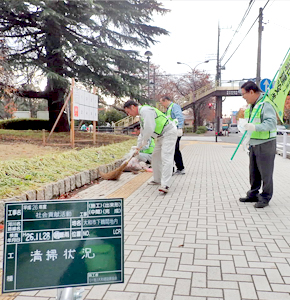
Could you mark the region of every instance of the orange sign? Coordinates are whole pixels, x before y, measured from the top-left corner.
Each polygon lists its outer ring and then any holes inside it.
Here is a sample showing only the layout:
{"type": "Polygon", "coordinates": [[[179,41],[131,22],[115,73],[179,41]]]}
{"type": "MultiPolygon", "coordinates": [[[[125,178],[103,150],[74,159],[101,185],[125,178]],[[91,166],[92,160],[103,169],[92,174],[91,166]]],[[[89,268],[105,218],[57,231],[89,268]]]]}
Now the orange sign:
{"type": "Polygon", "coordinates": [[[79,116],[78,106],[74,106],[74,116],[77,117],[79,116]]]}

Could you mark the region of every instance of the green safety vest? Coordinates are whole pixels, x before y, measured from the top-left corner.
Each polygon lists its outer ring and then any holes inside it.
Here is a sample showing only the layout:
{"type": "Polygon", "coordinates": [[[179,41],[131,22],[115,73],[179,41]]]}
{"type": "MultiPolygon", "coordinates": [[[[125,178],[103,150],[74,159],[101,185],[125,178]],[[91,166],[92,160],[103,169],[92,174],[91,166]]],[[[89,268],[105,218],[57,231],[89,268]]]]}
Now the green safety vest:
{"type": "Polygon", "coordinates": [[[165,113],[166,116],[172,121],[173,120],[171,116],[172,106],[173,108],[173,103],[171,103],[168,107],[165,113]]]}
{"type": "Polygon", "coordinates": [[[149,148],[148,148],[144,150],[140,150],[141,154],[142,153],[152,154],[154,150],[155,146],[155,143],[154,138],[151,138],[149,148]]]}
{"type": "MultiPolygon", "coordinates": [[[[269,103],[269,101],[265,100],[262,102],[260,102],[264,99],[260,99],[255,105],[251,113],[250,112],[250,104],[248,107],[245,111],[244,113],[244,117],[250,121],[251,116],[255,114],[256,113],[256,115],[252,123],[256,125],[259,124],[261,124],[261,114],[263,107],[264,103],[267,102],[269,103]]],[[[268,139],[275,138],[277,134],[277,131],[275,130],[271,131],[256,131],[252,132],[251,137],[251,139],[260,139],[264,140],[268,139]]]]}
{"type": "MultiPolygon", "coordinates": [[[[155,125],[154,133],[158,135],[161,135],[165,126],[169,123],[168,119],[165,115],[165,114],[161,112],[161,111],[154,107],[152,107],[154,109],[157,115],[155,118],[155,125]]],[[[143,129],[144,127],[144,121],[142,117],[141,116],[140,124],[143,129]]],[[[142,107],[147,106],[151,107],[151,106],[147,105],[144,105],[140,107],[139,111],[141,112],[142,107]]]]}
{"type": "Polygon", "coordinates": [[[166,116],[172,121],[176,124],[176,126],[178,125],[178,121],[177,119],[173,119],[171,115],[172,110],[174,103],[172,102],[168,107],[166,112],[165,113],[166,116]]]}

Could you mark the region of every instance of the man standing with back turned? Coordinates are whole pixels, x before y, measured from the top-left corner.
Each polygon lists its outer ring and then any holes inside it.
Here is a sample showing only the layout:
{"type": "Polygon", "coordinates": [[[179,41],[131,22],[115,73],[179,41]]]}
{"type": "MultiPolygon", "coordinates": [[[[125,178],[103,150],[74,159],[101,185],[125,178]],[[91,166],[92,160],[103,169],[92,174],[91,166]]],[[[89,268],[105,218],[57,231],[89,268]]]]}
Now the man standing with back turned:
{"type": "Polygon", "coordinates": [[[264,99],[258,86],[253,81],[248,81],[241,86],[241,92],[243,97],[249,105],[245,111],[245,118],[249,122],[243,127],[251,134],[249,144],[249,152],[250,164],[249,168],[250,176],[250,183],[251,187],[245,198],[240,198],[239,202],[256,202],[254,206],[256,208],[263,208],[269,204],[273,194],[273,178],[274,162],[276,151],[276,134],[277,120],[275,110],[266,96],[264,99]],[[249,123],[255,113],[256,113],[254,120],[250,123],[249,123]],[[262,191],[260,194],[259,192],[262,185],[262,191]]]}
{"type": "Polygon", "coordinates": [[[124,109],[127,114],[131,116],[140,116],[141,133],[137,143],[137,149],[141,149],[145,145],[146,145],[149,138],[152,137],[155,139],[155,147],[152,156],[152,167],[154,180],[148,183],[154,185],[160,185],[159,190],[165,193],[169,192],[169,187],[172,174],[174,151],[174,149],[177,137],[177,130],[175,125],[160,111],[157,108],[146,105],[138,105],[135,101],[129,100],[124,105],[124,109]]]}
{"type": "Polygon", "coordinates": [[[180,142],[180,140],[183,134],[184,119],[181,108],[178,104],[172,102],[170,98],[167,96],[165,96],[160,99],[160,104],[167,108],[165,115],[169,117],[171,121],[176,120],[177,122],[177,139],[175,147],[174,160],[176,165],[177,171],[173,174],[178,175],[185,175],[183,161],[181,152],[179,148],[180,142]]]}

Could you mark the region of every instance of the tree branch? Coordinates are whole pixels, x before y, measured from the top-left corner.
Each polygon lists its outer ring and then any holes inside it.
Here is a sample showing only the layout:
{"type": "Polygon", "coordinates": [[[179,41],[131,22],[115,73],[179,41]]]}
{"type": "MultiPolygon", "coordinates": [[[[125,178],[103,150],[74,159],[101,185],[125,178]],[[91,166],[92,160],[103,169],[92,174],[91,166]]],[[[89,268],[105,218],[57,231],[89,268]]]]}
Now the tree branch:
{"type": "Polygon", "coordinates": [[[6,89],[9,89],[11,93],[20,97],[29,98],[39,98],[49,100],[48,96],[49,96],[48,92],[44,91],[39,92],[30,90],[22,90],[6,84],[2,82],[0,82],[0,90],[4,92],[5,92],[6,89]]]}

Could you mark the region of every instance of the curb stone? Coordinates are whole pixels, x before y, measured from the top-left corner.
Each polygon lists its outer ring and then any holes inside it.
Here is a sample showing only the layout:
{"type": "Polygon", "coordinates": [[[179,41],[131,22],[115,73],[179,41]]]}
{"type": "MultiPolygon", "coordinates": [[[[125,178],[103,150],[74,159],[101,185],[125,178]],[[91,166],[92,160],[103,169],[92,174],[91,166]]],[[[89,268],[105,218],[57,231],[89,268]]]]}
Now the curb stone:
{"type": "Polygon", "coordinates": [[[18,201],[22,202],[24,201],[45,200],[51,200],[65,193],[70,192],[87,184],[89,184],[96,179],[100,178],[99,174],[99,170],[106,173],[111,171],[117,168],[123,163],[124,159],[120,159],[110,164],[99,166],[98,168],[85,171],[67,177],[54,183],[50,183],[45,186],[41,189],[34,190],[30,190],[21,195],[10,198],[4,199],[0,199],[0,223],[4,222],[4,202],[14,202],[18,201]]]}

